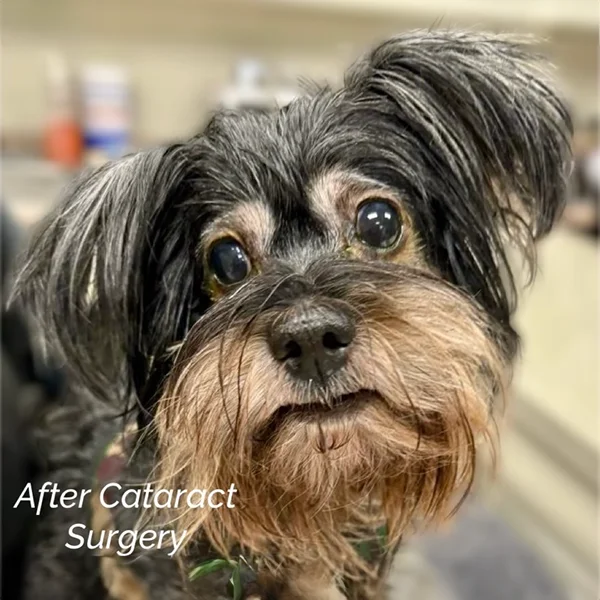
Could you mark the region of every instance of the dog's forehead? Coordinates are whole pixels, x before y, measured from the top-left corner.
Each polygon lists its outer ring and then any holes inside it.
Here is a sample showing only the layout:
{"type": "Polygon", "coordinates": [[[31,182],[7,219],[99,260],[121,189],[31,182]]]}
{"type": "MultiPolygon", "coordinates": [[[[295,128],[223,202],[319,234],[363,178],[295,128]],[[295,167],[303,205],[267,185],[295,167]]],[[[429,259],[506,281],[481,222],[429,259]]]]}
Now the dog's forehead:
{"type": "Polygon", "coordinates": [[[348,169],[335,158],[336,143],[335,118],[325,123],[328,107],[305,103],[285,111],[265,114],[253,112],[219,116],[208,128],[205,152],[202,158],[200,181],[206,181],[206,188],[201,190],[212,209],[211,214],[212,228],[231,229],[244,235],[253,237],[263,250],[268,246],[270,252],[276,253],[297,245],[312,245],[329,240],[339,224],[339,219],[332,197],[339,178],[348,169]]]}

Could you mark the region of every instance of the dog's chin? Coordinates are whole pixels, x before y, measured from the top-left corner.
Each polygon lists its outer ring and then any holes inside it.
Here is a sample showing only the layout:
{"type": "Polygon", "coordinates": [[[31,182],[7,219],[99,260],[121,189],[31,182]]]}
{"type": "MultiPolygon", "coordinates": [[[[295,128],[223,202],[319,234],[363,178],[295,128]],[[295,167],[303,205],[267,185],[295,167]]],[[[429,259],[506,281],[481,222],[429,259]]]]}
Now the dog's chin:
{"type": "Polygon", "coordinates": [[[301,493],[308,501],[313,495],[316,502],[323,501],[323,490],[328,489],[332,490],[341,485],[353,487],[356,492],[369,488],[392,468],[397,472],[401,468],[397,459],[400,455],[394,441],[406,436],[403,426],[391,412],[381,395],[372,390],[360,390],[333,399],[328,403],[321,402],[285,405],[276,411],[266,428],[254,442],[256,459],[267,471],[266,475],[271,484],[284,492],[294,481],[294,494],[301,493]]]}

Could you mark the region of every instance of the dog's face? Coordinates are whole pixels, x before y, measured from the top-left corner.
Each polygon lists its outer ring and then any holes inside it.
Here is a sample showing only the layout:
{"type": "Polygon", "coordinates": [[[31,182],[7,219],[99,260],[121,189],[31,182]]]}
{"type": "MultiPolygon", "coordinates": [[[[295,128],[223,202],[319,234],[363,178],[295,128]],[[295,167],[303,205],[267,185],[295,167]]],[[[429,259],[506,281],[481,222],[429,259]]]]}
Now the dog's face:
{"type": "Polygon", "coordinates": [[[512,280],[504,246],[510,240],[531,260],[533,240],[550,228],[561,206],[569,160],[570,122],[561,102],[521,47],[498,37],[447,32],[406,34],[382,45],[348,72],[343,90],[316,90],[281,110],[217,115],[201,135],[184,144],[125,158],[78,182],[34,245],[22,283],[46,318],[46,329],[90,389],[103,394],[121,376],[143,406],[140,418],[155,432],[158,450],[156,474],[162,488],[226,488],[233,481],[240,492],[239,507],[230,511],[190,511],[176,515],[182,530],[204,530],[219,548],[239,542],[260,553],[276,548],[283,557],[299,558],[313,552],[352,563],[347,537],[360,531],[372,517],[385,519],[392,539],[398,538],[412,519],[444,516],[472,478],[476,443],[490,432],[492,406],[517,343],[510,325],[512,280]]]}

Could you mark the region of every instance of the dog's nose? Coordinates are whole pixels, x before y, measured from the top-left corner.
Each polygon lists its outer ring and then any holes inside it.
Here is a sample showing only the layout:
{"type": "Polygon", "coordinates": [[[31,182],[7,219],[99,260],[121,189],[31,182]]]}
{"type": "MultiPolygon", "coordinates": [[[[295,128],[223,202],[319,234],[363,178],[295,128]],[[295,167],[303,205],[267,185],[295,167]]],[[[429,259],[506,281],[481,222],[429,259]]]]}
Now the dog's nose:
{"type": "Polygon", "coordinates": [[[269,341],[273,356],[287,367],[288,371],[297,378],[306,380],[315,379],[323,382],[345,364],[349,347],[355,337],[355,328],[352,318],[342,310],[317,305],[299,309],[286,317],[277,319],[273,326],[269,341]]]}

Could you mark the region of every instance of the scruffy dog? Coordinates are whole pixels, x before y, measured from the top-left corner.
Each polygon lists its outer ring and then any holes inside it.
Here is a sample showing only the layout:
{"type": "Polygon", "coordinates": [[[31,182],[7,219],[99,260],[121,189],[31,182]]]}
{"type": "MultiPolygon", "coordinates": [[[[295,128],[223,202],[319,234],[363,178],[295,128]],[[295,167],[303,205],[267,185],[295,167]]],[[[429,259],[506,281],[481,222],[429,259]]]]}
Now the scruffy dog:
{"type": "Polygon", "coordinates": [[[201,134],[184,143],[137,154],[107,165],[75,183],[33,241],[20,280],[20,294],[40,320],[49,343],[60,351],[78,385],[72,399],[46,415],[39,443],[48,461],[46,479],[66,488],[93,488],[105,446],[133,413],[136,426],[115,445],[122,464],[109,474],[124,487],[151,481],[154,489],[205,490],[237,488],[235,508],[158,507],[108,510],[94,496],[80,508],[45,508],[29,562],[28,599],[207,599],[240,597],[311,600],[383,598],[387,569],[402,538],[413,529],[448,517],[469,489],[479,445],[493,437],[493,403],[502,393],[518,343],[510,322],[515,302],[515,285],[507,253],[511,242],[534,270],[534,241],[549,231],[561,209],[570,163],[570,120],[562,100],[546,79],[542,61],[510,37],[457,31],[417,31],[385,41],[348,70],[342,89],[316,88],[280,110],[218,113],[201,134]],[[77,521],[90,523],[97,536],[103,528],[169,527],[186,536],[174,559],[164,547],[120,558],[113,550],[67,549],[69,525],[77,521]],[[193,567],[221,557],[243,565],[187,577],[193,567]],[[124,419],[110,418],[118,407],[124,419]]]}

